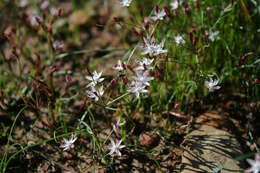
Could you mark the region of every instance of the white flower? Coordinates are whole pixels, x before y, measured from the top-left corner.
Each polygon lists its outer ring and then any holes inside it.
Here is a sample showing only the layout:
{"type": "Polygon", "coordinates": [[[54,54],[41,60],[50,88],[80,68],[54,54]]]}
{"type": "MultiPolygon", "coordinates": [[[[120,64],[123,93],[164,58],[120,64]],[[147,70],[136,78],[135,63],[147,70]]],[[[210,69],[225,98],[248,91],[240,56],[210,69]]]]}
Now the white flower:
{"type": "Polygon", "coordinates": [[[142,61],[138,61],[137,59],[136,63],[140,65],[136,68],[134,69],[137,70],[149,70],[153,68],[153,67],[149,65],[155,60],[153,59],[144,58],[142,61]]]}
{"type": "Polygon", "coordinates": [[[60,147],[65,149],[63,149],[64,151],[70,149],[68,148],[73,148],[74,146],[74,144],[73,144],[77,139],[77,137],[76,137],[72,134],[69,139],[68,141],[66,138],[63,138],[63,145],[62,143],[60,147]]]}
{"type": "Polygon", "coordinates": [[[40,8],[43,9],[43,10],[48,8],[49,6],[49,1],[45,0],[41,5],[40,8]]]}
{"type": "Polygon", "coordinates": [[[39,25],[39,22],[42,22],[44,20],[39,16],[38,15],[31,15],[29,19],[32,26],[38,26],[39,25]],[[38,19],[38,21],[37,20],[38,19]],[[40,21],[38,22],[38,21],[40,21]],[[37,18],[37,19],[36,19],[37,18]]]}
{"type": "Polygon", "coordinates": [[[260,172],[260,158],[259,154],[255,154],[255,160],[250,159],[246,159],[248,163],[249,163],[251,167],[246,170],[245,169],[245,173],[250,173],[251,172],[256,173],[260,172]]]}
{"type": "Polygon", "coordinates": [[[219,82],[219,79],[213,80],[210,76],[210,80],[209,81],[205,81],[205,85],[209,90],[209,92],[214,92],[212,91],[216,90],[220,89],[220,86],[217,86],[219,82]]]}
{"type": "Polygon", "coordinates": [[[155,21],[158,20],[163,20],[163,19],[166,14],[164,10],[162,9],[161,11],[157,12],[156,10],[155,15],[156,16],[152,16],[151,19],[155,21]]]}
{"type": "Polygon", "coordinates": [[[28,5],[29,1],[27,0],[20,0],[18,4],[19,7],[26,7],[28,5]]]}
{"type": "Polygon", "coordinates": [[[50,10],[51,15],[56,16],[54,15],[58,15],[58,11],[57,8],[51,7],[50,10]]]}
{"type": "Polygon", "coordinates": [[[175,1],[170,3],[171,9],[172,10],[174,10],[178,8],[181,3],[182,5],[183,0],[179,0],[179,3],[178,0],[173,0],[175,1]]]}
{"type": "Polygon", "coordinates": [[[154,43],[154,39],[153,38],[150,44],[146,38],[144,38],[145,46],[143,46],[144,52],[141,54],[144,55],[149,54],[151,56],[156,56],[162,53],[167,53],[167,50],[163,50],[164,42],[163,40],[160,44],[155,45],[157,44],[154,43]]]}
{"type": "Polygon", "coordinates": [[[117,70],[118,71],[123,71],[124,70],[123,66],[123,62],[122,64],[120,60],[118,60],[118,62],[114,67],[113,65],[113,69],[117,70]]]}
{"type": "Polygon", "coordinates": [[[108,147],[109,151],[110,149],[109,155],[114,155],[115,152],[117,154],[115,155],[121,156],[120,148],[121,149],[125,147],[125,145],[120,145],[122,141],[122,140],[116,142],[118,143],[115,143],[113,139],[110,139],[111,143],[108,147]]]}
{"type": "Polygon", "coordinates": [[[99,89],[100,90],[96,90],[95,87],[91,86],[91,90],[87,90],[86,93],[89,98],[91,98],[95,99],[95,101],[96,103],[99,99],[104,93],[104,90],[102,85],[99,89]]]}
{"type": "Polygon", "coordinates": [[[64,48],[64,44],[60,41],[56,41],[53,43],[53,47],[55,51],[60,50],[62,50],[64,48]]]}
{"type": "Polygon", "coordinates": [[[125,123],[125,122],[124,120],[121,124],[121,120],[120,117],[118,117],[117,122],[116,124],[113,124],[113,130],[117,133],[119,129],[119,127],[123,126],[125,123]]]}
{"type": "Polygon", "coordinates": [[[97,73],[95,70],[93,73],[93,76],[87,76],[85,77],[86,79],[91,81],[92,82],[88,84],[87,87],[92,86],[94,87],[95,86],[100,82],[101,82],[105,79],[104,78],[100,78],[102,74],[102,70],[100,73],[97,73]]]}
{"type": "Polygon", "coordinates": [[[216,32],[212,32],[210,33],[208,38],[212,41],[219,40],[220,38],[221,37],[217,36],[219,33],[219,31],[214,31],[216,32]]]}
{"type": "Polygon", "coordinates": [[[141,97],[140,96],[140,93],[146,93],[149,91],[145,89],[145,85],[144,85],[141,83],[137,82],[133,82],[129,87],[130,88],[126,91],[133,93],[135,93],[137,98],[141,97]]]}
{"type": "Polygon", "coordinates": [[[148,72],[149,74],[148,70],[146,71],[143,73],[142,73],[138,71],[136,73],[137,76],[133,76],[133,79],[134,77],[136,83],[140,83],[142,85],[146,86],[150,86],[149,81],[154,79],[154,77],[149,77],[148,74],[149,76],[148,72]]]}
{"type": "Polygon", "coordinates": [[[185,43],[185,39],[184,41],[183,36],[178,34],[179,35],[175,36],[175,39],[174,37],[176,44],[184,44],[185,43]]]}
{"type": "Polygon", "coordinates": [[[123,6],[129,7],[132,0],[123,0],[119,3],[123,6]]]}

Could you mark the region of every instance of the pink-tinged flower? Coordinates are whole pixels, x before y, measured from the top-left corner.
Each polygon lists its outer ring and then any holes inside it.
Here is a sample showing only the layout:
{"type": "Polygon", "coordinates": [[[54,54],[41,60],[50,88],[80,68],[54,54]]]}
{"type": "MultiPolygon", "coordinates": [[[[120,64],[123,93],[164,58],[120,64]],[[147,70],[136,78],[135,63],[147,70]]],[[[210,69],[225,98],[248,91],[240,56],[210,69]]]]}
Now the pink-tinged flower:
{"type": "Polygon", "coordinates": [[[151,19],[155,21],[159,20],[163,20],[163,19],[166,14],[164,10],[162,8],[162,10],[157,12],[156,10],[155,12],[155,16],[152,16],[151,19]]]}
{"type": "Polygon", "coordinates": [[[251,172],[256,173],[260,172],[260,157],[258,153],[256,154],[255,155],[255,160],[250,159],[246,159],[248,163],[249,163],[251,167],[249,167],[246,171],[245,169],[245,173],[249,173],[251,172]]]}
{"type": "Polygon", "coordinates": [[[96,103],[99,99],[104,93],[104,90],[102,85],[97,91],[95,88],[96,87],[91,86],[91,90],[87,90],[86,93],[89,98],[95,99],[95,101],[96,103]]]}
{"type": "Polygon", "coordinates": [[[144,37],[145,46],[141,46],[143,47],[140,49],[144,49],[144,52],[142,52],[142,55],[150,54],[148,55],[152,56],[156,56],[163,53],[167,53],[167,50],[163,50],[164,45],[164,41],[163,41],[159,44],[155,44],[154,38],[151,39],[151,42],[150,42],[145,38],[144,37]]]}
{"type": "Polygon", "coordinates": [[[64,44],[60,41],[55,41],[52,45],[54,50],[56,51],[61,50],[64,48],[64,44]]]}
{"type": "Polygon", "coordinates": [[[55,16],[58,15],[58,9],[53,7],[51,7],[50,10],[51,15],[55,16]]]}
{"type": "Polygon", "coordinates": [[[123,64],[119,59],[118,62],[114,67],[113,65],[113,69],[117,70],[118,71],[123,71],[124,69],[124,65],[126,64],[123,64]]]}
{"type": "Polygon", "coordinates": [[[124,6],[129,7],[131,2],[133,1],[131,0],[121,0],[120,3],[123,7],[124,6]]]}
{"type": "Polygon", "coordinates": [[[29,4],[29,0],[20,0],[18,4],[19,7],[25,7],[29,4]]]}
{"type": "Polygon", "coordinates": [[[111,144],[106,148],[111,151],[107,154],[114,156],[115,155],[121,156],[120,148],[121,149],[125,147],[125,145],[121,145],[122,141],[123,140],[118,141],[115,143],[116,142],[112,139],[110,139],[111,144]]]}
{"type": "Polygon", "coordinates": [[[148,74],[149,76],[149,72],[148,70],[144,72],[143,73],[138,71],[136,72],[136,76],[133,76],[134,79],[136,83],[140,83],[142,85],[146,86],[150,86],[149,81],[153,80],[155,78],[153,77],[149,77],[148,74]]]}
{"type": "Polygon", "coordinates": [[[183,0],[179,0],[179,3],[178,0],[174,0],[174,1],[170,3],[171,9],[171,10],[175,10],[182,4],[183,0]]]}
{"type": "Polygon", "coordinates": [[[183,36],[178,34],[178,35],[174,37],[176,38],[174,38],[177,45],[182,44],[186,43],[185,42],[185,39],[184,41],[183,36]]]}
{"type": "Polygon", "coordinates": [[[98,73],[95,71],[93,72],[93,76],[87,76],[85,77],[86,79],[91,81],[92,82],[88,84],[87,87],[92,86],[94,87],[95,86],[100,82],[101,82],[105,79],[104,78],[100,78],[102,74],[102,72],[98,73]]]}
{"type": "Polygon", "coordinates": [[[77,139],[77,137],[76,137],[72,134],[69,139],[68,141],[66,138],[63,138],[63,145],[62,143],[60,147],[65,149],[63,149],[64,151],[67,150],[71,148],[74,148],[74,144],[73,144],[77,139]]]}
{"type": "Polygon", "coordinates": [[[219,35],[218,37],[219,31],[214,31],[216,32],[211,32],[208,37],[210,41],[211,40],[212,41],[218,40],[220,39],[219,35]]]}
{"type": "Polygon", "coordinates": [[[209,92],[214,92],[212,91],[217,90],[221,88],[220,86],[217,86],[219,82],[219,79],[213,80],[213,78],[209,78],[211,79],[209,81],[205,81],[205,85],[209,90],[209,92]]]}
{"type": "Polygon", "coordinates": [[[29,17],[30,22],[32,26],[37,26],[38,27],[43,20],[39,15],[33,14],[29,17]]]}
{"type": "Polygon", "coordinates": [[[151,59],[145,58],[141,61],[137,60],[136,63],[140,65],[136,68],[134,69],[137,70],[149,70],[154,68],[151,66],[151,65],[154,60],[155,59],[151,59]]]}
{"type": "Polygon", "coordinates": [[[140,96],[140,93],[146,93],[149,91],[145,89],[145,85],[144,85],[141,83],[137,82],[133,82],[129,87],[130,88],[126,91],[133,93],[135,93],[137,98],[141,97],[140,96]]]}
{"type": "Polygon", "coordinates": [[[118,132],[120,127],[124,125],[125,123],[125,121],[121,122],[120,116],[119,118],[118,116],[117,123],[115,124],[113,124],[113,129],[117,134],[118,132]]]}
{"type": "Polygon", "coordinates": [[[50,4],[48,0],[46,0],[41,4],[40,8],[43,10],[47,9],[48,8],[50,4]]]}

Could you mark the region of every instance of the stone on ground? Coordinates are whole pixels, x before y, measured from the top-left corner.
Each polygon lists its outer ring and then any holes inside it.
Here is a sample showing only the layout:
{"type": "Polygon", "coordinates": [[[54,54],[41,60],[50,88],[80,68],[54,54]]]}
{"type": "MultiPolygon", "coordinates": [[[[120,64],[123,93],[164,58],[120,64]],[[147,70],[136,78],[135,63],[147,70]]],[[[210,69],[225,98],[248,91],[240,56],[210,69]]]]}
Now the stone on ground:
{"type": "Polygon", "coordinates": [[[243,163],[237,162],[239,161],[233,160],[237,157],[243,155],[241,147],[239,143],[234,136],[227,132],[222,130],[217,129],[213,127],[205,125],[202,125],[199,129],[195,130],[186,136],[183,145],[185,149],[182,156],[182,163],[181,167],[182,173],[206,173],[215,172],[228,173],[233,171],[238,172],[243,170],[243,163]]]}

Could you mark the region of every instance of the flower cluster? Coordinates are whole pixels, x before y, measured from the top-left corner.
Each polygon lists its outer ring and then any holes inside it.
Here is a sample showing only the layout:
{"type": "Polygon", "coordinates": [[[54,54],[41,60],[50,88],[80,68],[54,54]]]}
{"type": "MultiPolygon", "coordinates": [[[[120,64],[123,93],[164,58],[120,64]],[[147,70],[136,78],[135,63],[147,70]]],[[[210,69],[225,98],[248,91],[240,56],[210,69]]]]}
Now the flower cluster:
{"type": "Polygon", "coordinates": [[[86,86],[91,88],[91,89],[86,91],[86,93],[88,97],[93,99],[97,102],[102,95],[104,94],[104,90],[103,86],[102,86],[97,89],[96,88],[98,83],[102,82],[104,79],[105,78],[101,78],[102,72],[97,73],[95,70],[93,73],[93,75],[87,76],[86,77],[87,80],[92,81],[86,86]]]}
{"type": "Polygon", "coordinates": [[[162,48],[164,47],[164,42],[163,40],[160,44],[155,44],[155,40],[153,36],[150,42],[145,38],[143,38],[145,43],[145,45],[141,47],[139,47],[145,51],[141,53],[143,54],[141,55],[147,55],[147,54],[151,56],[156,56],[160,54],[167,53],[167,50],[162,48]]]}

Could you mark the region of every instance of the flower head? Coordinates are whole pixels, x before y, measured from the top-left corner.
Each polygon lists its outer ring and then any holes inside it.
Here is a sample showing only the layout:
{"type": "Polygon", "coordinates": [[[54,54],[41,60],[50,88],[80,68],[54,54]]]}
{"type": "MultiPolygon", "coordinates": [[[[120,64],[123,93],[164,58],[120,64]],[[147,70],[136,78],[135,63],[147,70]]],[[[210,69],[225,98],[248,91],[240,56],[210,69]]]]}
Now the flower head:
{"type": "Polygon", "coordinates": [[[89,98],[91,98],[95,99],[95,101],[96,103],[99,99],[104,93],[104,90],[102,85],[97,91],[95,87],[91,86],[91,90],[87,90],[86,93],[89,98]]]}
{"type": "Polygon", "coordinates": [[[163,19],[166,14],[164,10],[162,9],[161,11],[157,11],[155,12],[155,16],[152,16],[151,19],[155,21],[159,20],[163,20],[163,19]]]}
{"type": "Polygon", "coordinates": [[[178,34],[179,35],[175,36],[175,39],[174,37],[176,44],[184,44],[185,43],[185,39],[184,41],[183,36],[178,34]]]}
{"type": "Polygon", "coordinates": [[[142,85],[146,86],[150,86],[149,81],[153,80],[154,79],[153,77],[149,77],[148,74],[149,73],[148,70],[144,72],[143,73],[138,71],[136,72],[136,76],[133,76],[134,79],[136,83],[140,83],[142,85]]]}
{"type": "Polygon", "coordinates": [[[144,38],[145,46],[142,47],[143,50],[144,48],[144,52],[142,54],[144,55],[149,54],[151,56],[156,56],[163,53],[167,53],[167,50],[163,50],[164,45],[164,41],[163,40],[160,44],[156,44],[154,43],[154,39],[153,37],[150,43],[146,38],[144,38]]]}
{"type": "Polygon", "coordinates": [[[126,91],[133,93],[135,93],[137,98],[139,98],[140,97],[140,93],[146,93],[149,91],[145,89],[146,86],[139,82],[134,82],[128,87],[130,88],[126,91]]]}
{"type": "Polygon", "coordinates": [[[29,18],[31,25],[37,27],[35,26],[39,26],[40,22],[44,21],[43,20],[40,16],[36,14],[32,14],[32,16],[31,14],[29,18]]]}
{"type": "Polygon", "coordinates": [[[113,130],[117,133],[119,129],[119,127],[123,126],[125,123],[125,121],[121,122],[120,116],[119,118],[118,116],[117,123],[115,124],[113,124],[113,130]]]}
{"type": "Polygon", "coordinates": [[[52,48],[56,51],[61,50],[64,48],[64,44],[60,41],[55,41],[52,46],[54,47],[52,48]]]}
{"type": "Polygon", "coordinates": [[[136,61],[137,65],[138,64],[140,65],[136,68],[134,69],[137,70],[149,70],[153,68],[151,65],[151,63],[155,60],[153,59],[144,58],[142,61],[136,61]]]}
{"type": "Polygon", "coordinates": [[[114,67],[113,65],[113,69],[114,69],[118,71],[123,71],[124,69],[124,65],[119,59],[118,62],[114,67]]]}
{"type": "Polygon", "coordinates": [[[174,1],[170,3],[171,9],[171,10],[175,10],[180,6],[178,5],[182,4],[183,0],[179,0],[179,3],[178,0],[174,0],[174,1]]]}
{"type": "Polygon", "coordinates": [[[27,0],[19,0],[18,6],[21,7],[26,7],[29,3],[29,1],[27,0]]]}
{"type": "Polygon", "coordinates": [[[257,154],[255,154],[255,160],[249,159],[247,159],[247,161],[250,165],[252,167],[249,167],[246,171],[245,169],[245,173],[249,173],[251,172],[256,173],[260,172],[260,156],[257,152],[257,154]]]}
{"type": "Polygon", "coordinates": [[[213,79],[211,76],[209,81],[205,81],[205,85],[209,90],[209,92],[214,92],[212,91],[220,89],[220,86],[217,86],[219,82],[219,79],[213,80],[213,79]]]}
{"type": "Polygon", "coordinates": [[[218,40],[221,38],[218,36],[219,32],[220,31],[214,31],[216,32],[212,32],[210,33],[208,38],[212,41],[218,40]]]}
{"type": "Polygon", "coordinates": [[[74,144],[73,144],[77,139],[77,137],[76,137],[72,134],[69,139],[68,141],[66,138],[63,138],[63,145],[62,143],[60,147],[63,148],[65,149],[63,149],[64,151],[74,147],[74,144]]]}
{"type": "Polygon", "coordinates": [[[98,73],[95,71],[93,72],[93,76],[86,76],[86,79],[91,81],[92,82],[88,84],[87,87],[92,86],[94,87],[95,86],[100,82],[101,82],[105,79],[104,78],[100,78],[102,74],[102,72],[98,73]]]}
{"type": "Polygon", "coordinates": [[[109,151],[110,149],[109,155],[114,155],[114,153],[119,156],[121,156],[120,148],[121,149],[125,147],[125,145],[121,145],[122,141],[123,140],[118,141],[115,143],[116,142],[112,139],[110,139],[111,144],[107,147],[108,149],[109,151]]]}
{"type": "Polygon", "coordinates": [[[120,1],[120,4],[123,6],[129,7],[131,2],[133,1],[131,0],[124,0],[120,1]]]}

